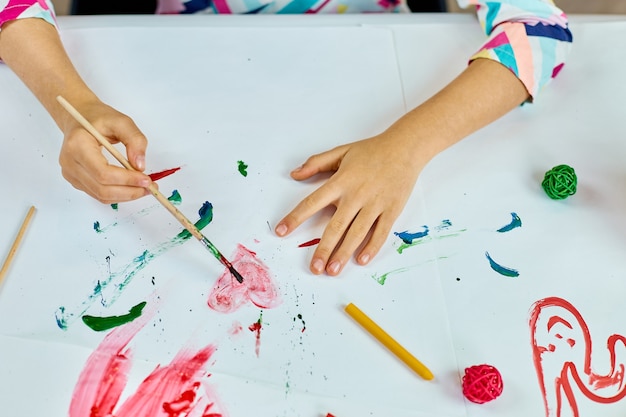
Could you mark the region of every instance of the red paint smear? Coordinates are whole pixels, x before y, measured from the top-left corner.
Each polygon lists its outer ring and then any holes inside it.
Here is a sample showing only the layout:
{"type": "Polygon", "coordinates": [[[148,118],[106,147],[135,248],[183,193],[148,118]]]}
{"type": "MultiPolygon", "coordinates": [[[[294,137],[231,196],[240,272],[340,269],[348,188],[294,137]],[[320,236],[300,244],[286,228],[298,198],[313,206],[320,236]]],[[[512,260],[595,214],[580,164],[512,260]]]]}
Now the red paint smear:
{"type": "Polygon", "coordinates": [[[258,358],[260,353],[261,339],[261,337],[262,323],[260,318],[259,320],[248,327],[249,330],[255,333],[256,340],[255,343],[255,353],[258,358]]]}
{"type": "Polygon", "coordinates": [[[282,303],[277,287],[273,281],[268,267],[256,257],[256,253],[248,249],[242,245],[238,245],[235,253],[231,258],[231,263],[240,274],[244,277],[244,281],[240,284],[227,269],[219,278],[212,289],[207,302],[209,307],[216,311],[224,313],[232,313],[248,302],[260,308],[273,308],[282,303]]]}
{"type": "Polygon", "coordinates": [[[178,167],[177,168],[173,168],[169,169],[163,171],[150,174],[149,175],[152,181],[156,181],[173,174],[182,168],[178,167]]]}
{"type": "Polygon", "coordinates": [[[308,247],[316,245],[320,242],[321,239],[320,238],[316,238],[298,245],[298,247],[302,248],[303,247],[308,247]]]}
{"type": "Polygon", "coordinates": [[[89,357],[74,389],[68,417],[135,417],[139,416],[164,417],[225,417],[224,412],[217,412],[215,396],[202,381],[207,377],[206,369],[207,363],[217,348],[211,344],[199,350],[182,349],[167,367],[158,365],[150,375],[144,379],[135,392],[130,394],[120,407],[116,410],[122,393],[126,387],[132,364],[132,349],[127,346],[153,315],[153,311],[127,325],[117,328],[107,335],[98,347],[89,357]]]}
{"type": "MultiPolygon", "coordinates": [[[[591,364],[592,350],[592,341],[588,327],[578,310],[566,300],[555,297],[540,300],[533,305],[529,322],[534,364],[543,398],[546,417],[561,416],[565,401],[574,417],[580,417],[580,415],[573,388],[577,387],[588,399],[600,403],[615,403],[626,396],[626,387],[624,380],[626,369],[625,363],[616,363],[616,345],[620,343],[622,351],[626,344],[626,337],[615,334],[608,337],[606,346],[609,353],[609,372],[604,375],[593,372],[591,364]],[[569,336],[564,338],[562,334],[569,336]]],[[[605,363],[601,367],[606,368],[605,363]]]]}

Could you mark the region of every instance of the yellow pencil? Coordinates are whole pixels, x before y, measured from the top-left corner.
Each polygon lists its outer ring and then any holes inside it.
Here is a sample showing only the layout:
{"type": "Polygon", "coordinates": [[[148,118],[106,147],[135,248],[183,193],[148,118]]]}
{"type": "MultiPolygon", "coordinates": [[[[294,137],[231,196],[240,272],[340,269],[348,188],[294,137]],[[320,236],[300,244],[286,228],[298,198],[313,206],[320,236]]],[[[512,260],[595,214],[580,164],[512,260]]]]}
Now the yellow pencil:
{"type": "Polygon", "coordinates": [[[345,311],[358,323],[380,342],[419,375],[426,380],[432,380],[434,377],[433,373],[423,364],[379,326],[354,304],[350,303],[345,307],[345,311]]]}

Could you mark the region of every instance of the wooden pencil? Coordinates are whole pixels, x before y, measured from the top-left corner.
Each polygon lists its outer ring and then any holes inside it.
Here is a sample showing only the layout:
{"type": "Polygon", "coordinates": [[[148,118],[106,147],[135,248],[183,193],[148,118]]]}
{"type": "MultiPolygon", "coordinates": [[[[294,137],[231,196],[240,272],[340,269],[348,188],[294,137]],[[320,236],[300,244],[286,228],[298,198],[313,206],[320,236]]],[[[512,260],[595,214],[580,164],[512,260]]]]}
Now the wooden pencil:
{"type": "Polygon", "coordinates": [[[22,240],[25,233],[30,223],[32,217],[35,211],[35,206],[31,206],[26,215],[24,219],[17,235],[12,245],[0,271],[0,284],[2,283],[14,258],[22,240]]]}

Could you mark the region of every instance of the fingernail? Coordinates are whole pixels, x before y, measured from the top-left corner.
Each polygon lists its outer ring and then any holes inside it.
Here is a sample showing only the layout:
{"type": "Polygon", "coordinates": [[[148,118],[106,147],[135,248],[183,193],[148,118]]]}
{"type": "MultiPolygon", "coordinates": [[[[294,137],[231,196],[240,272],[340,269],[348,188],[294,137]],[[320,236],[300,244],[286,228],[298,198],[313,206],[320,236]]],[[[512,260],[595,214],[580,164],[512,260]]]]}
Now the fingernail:
{"type": "Polygon", "coordinates": [[[337,274],[339,271],[341,267],[341,263],[337,261],[334,261],[329,265],[328,270],[330,274],[337,274]]]}
{"type": "Polygon", "coordinates": [[[279,224],[276,228],[275,230],[276,234],[280,236],[284,236],[287,232],[287,226],[284,224],[279,224]]]}
{"type": "Polygon", "coordinates": [[[143,171],[145,167],[145,156],[141,155],[140,155],[136,157],[136,164],[137,168],[141,171],[143,171]]]}
{"type": "Polygon", "coordinates": [[[315,259],[312,263],[312,269],[314,272],[319,274],[319,273],[323,272],[324,268],[324,262],[320,259],[315,259]]]}
{"type": "Polygon", "coordinates": [[[364,265],[365,264],[367,264],[370,260],[370,255],[366,253],[367,254],[362,254],[359,259],[359,262],[364,265]]]}
{"type": "Polygon", "coordinates": [[[296,168],[291,171],[292,173],[296,173],[302,170],[303,166],[300,166],[296,168]]]}
{"type": "Polygon", "coordinates": [[[141,187],[146,188],[150,186],[151,180],[147,179],[143,179],[142,181],[141,179],[140,185],[141,187]]]}

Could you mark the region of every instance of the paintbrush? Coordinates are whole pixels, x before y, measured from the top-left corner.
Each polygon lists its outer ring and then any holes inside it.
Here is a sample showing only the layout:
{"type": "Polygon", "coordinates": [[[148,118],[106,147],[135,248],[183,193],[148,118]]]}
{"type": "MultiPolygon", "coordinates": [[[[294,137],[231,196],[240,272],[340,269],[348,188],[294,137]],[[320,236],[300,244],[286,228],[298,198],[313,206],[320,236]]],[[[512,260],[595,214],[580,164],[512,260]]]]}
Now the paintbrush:
{"type": "MultiPolygon", "coordinates": [[[[213,256],[221,262],[226,267],[239,283],[243,283],[243,277],[222,254],[209,239],[205,237],[195,225],[188,219],[159,191],[154,182],[151,182],[147,189],[183,226],[187,230],[202,243],[203,246],[211,252],[213,256]]],[[[125,157],[83,116],[65,99],[61,96],[57,96],[57,100],[70,114],[75,120],[79,123],[121,164],[128,170],[136,171],[125,157]]]]}

